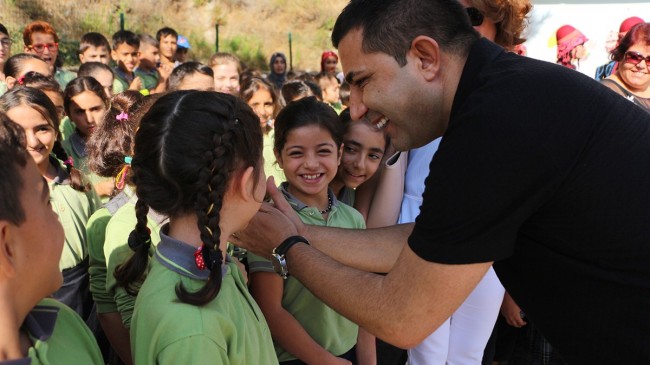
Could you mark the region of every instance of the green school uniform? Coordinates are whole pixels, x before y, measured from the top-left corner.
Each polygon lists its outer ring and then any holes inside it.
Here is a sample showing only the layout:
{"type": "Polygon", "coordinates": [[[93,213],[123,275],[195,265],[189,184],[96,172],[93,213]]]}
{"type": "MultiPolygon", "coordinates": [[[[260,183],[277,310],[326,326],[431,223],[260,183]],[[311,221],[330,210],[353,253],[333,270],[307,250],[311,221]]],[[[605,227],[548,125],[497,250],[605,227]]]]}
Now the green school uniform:
{"type": "Polygon", "coordinates": [[[8,87],[5,81],[0,81],[0,96],[7,92],[8,88],[8,87]]]}
{"type": "MultiPolygon", "coordinates": [[[[126,262],[135,253],[128,247],[128,238],[130,234],[135,228],[137,221],[135,210],[135,205],[137,198],[134,194],[130,200],[117,210],[106,226],[106,230],[103,250],[106,263],[106,282],[105,286],[107,291],[113,298],[118,311],[126,328],[130,328],[135,301],[135,297],[129,294],[124,287],[118,286],[114,274],[117,267],[126,262]]],[[[150,249],[150,257],[152,256],[159,241],[159,237],[158,233],[160,225],[164,219],[163,217],[150,210],[148,216],[148,220],[147,227],[151,230],[152,245],[150,249]]]]}
{"type": "MultiPolygon", "coordinates": [[[[341,355],[349,351],[357,343],[358,326],[333,310],[315,296],[294,277],[290,276],[284,282],[284,288],[282,300],[282,307],[293,315],[311,337],[322,347],[335,356],[341,355]]],[[[292,195],[287,190],[287,183],[282,183],[281,188],[282,193],[304,223],[311,225],[346,228],[364,229],[365,225],[363,218],[360,213],[353,208],[338,201],[331,190],[327,191],[332,201],[332,207],[325,221],[317,208],[307,206],[292,195]]],[[[248,251],[249,272],[274,272],[271,262],[248,251]]],[[[280,362],[294,360],[297,358],[275,343],[276,353],[280,362]]]]}
{"type": "Polygon", "coordinates": [[[76,74],[72,72],[63,70],[57,68],[55,72],[54,78],[61,87],[62,90],[64,90],[69,82],[72,80],[76,78],[76,74]]]}
{"type": "Polygon", "coordinates": [[[286,180],[283,170],[279,166],[276,162],[276,158],[273,150],[274,146],[274,138],[275,130],[271,129],[268,133],[264,135],[263,140],[263,147],[264,169],[267,178],[273,175],[276,185],[278,185],[286,180]]]}
{"type": "Polygon", "coordinates": [[[65,305],[53,299],[45,298],[34,307],[23,322],[22,327],[28,334],[33,344],[28,351],[27,357],[19,360],[10,361],[6,362],[13,365],[80,364],[104,364],[102,356],[94,336],[79,316],[65,305]]]}
{"type": "Polygon", "coordinates": [[[133,190],[127,185],[124,190],[112,199],[103,207],[95,212],[89,219],[86,227],[88,247],[89,263],[89,288],[96,305],[97,313],[109,313],[118,311],[113,295],[106,290],[106,274],[107,270],[106,261],[104,254],[104,247],[106,228],[110,219],[117,211],[122,206],[127,203],[134,194],[133,190]]]}
{"type": "Polygon", "coordinates": [[[50,157],[50,161],[56,169],[57,175],[52,181],[48,182],[52,203],[52,208],[57,215],[64,229],[65,237],[65,243],[59,264],[59,268],[62,270],[74,267],[83,261],[87,257],[86,229],[85,229],[87,221],[94,212],[101,204],[96,194],[93,189],[85,193],[73,189],[65,168],[60,161],[53,157],[50,157]]]}
{"type": "Polygon", "coordinates": [[[242,273],[234,263],[229,262],[223,265],[221,289],[217,297],[201,307],[179,302],[174,289],[180,282],[188,291],[193,292],[202,288],[210,274],[210,270],[199,270],[196,265],[194,255],[196,248],[166,235],[168,227],[164,226],[160,233],[160,241],[151,265],[151,270],[138,295],[131,331],[131,343],[135,364],[254,364],[277,364],[269,329],[261,311],[247,290],[242,273]]]}
{"type": "MultiPolygon", "coordinates": [[[[113,81],[113,94],[115,95],[120,93],[126,90],[124,87],[124,86],[120,80],[116,77],[115,77],[113,81]]],[[[128,85],[127,88],[128,90],[128,85]]]]}
{"type": "Polygon", "coordinates": [[[59,127],[59,131],[61,136],[62,145],[63,147],[64,143],[68,143],[70,142],[66,142],[75,131],[76,127],[76,125],[72,122],[68,116],[66,116],[62,119],[61,119],[59,127]]]}
{"type": "Polygon", "coordinates": [[[128,90],[131,83],[135,77],[134,73],[130,74],[130,75],[118,67],[113,68],[114,76],[114,81],[118,81],[121,85],[122,91],[124,91],[128,90]]]}
{"type": "Polygon", "coordinates": [[[136,77],[140,77],[142,84],[142,89],[146,89],[152,92],[158,85],[160,76],[157,70],[155,69],[148,71],[142,69],[136,68],[134,71],[136,77]]]}
{"type": "MultiPolygon", "coordinates": [[[[69,156],[73,158],[75,168],[79,169],[92,185],[112,180],[112,177],[102,177],[89,170],[87,163],[88,157],[86,149],[86,142],[76,129],[70,136],[61,143],[62,147],[69,156]]],[[[107,195],[100,197],[102,203],[104,204],[108,202],[109,198],[107,195]]]]}

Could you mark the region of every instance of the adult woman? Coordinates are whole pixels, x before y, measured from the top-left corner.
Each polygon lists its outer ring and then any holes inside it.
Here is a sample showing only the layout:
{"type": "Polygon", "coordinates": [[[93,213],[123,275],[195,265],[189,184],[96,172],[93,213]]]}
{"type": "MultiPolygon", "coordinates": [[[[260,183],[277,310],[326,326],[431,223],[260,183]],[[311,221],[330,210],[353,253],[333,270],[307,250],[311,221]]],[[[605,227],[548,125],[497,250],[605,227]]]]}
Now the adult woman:
{"type": "Polygon", "coordinates": [[[270,58],[269,65],[270,71],[267,77],[267,81],[268,81],[277,89],[275,90],[279,92],[286,81],[287,70],[287,63],[286,56],[280,52],[275,52],[270,58]]]}
{"type": "Polygon", "coordinates": [[[611,58],[619,63],[618,71],[601,81],[601,83],[648,111],[650,110],[650,23],[641,23],[634,26],[626,35],[612,52],[611,58]]]}
{"type": "Polygon", "coordinates": [[[556,30],[557,48],[557,63],[569,68],[578,69],[580,60],[585,59],[587,54],[584,45],[589,39],[582,33],[571,25],[564,25],[556,30]]]}

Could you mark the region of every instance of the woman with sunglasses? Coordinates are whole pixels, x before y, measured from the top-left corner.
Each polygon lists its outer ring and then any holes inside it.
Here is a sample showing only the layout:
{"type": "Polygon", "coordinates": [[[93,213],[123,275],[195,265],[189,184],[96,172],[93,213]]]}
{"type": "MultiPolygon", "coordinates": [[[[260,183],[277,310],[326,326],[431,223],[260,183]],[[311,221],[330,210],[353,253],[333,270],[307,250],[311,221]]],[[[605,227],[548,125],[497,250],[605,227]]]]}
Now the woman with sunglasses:
{"type": "Polygon", "coordinates": [[[620,63],[616,72],[607,78],[601,81],[603,84],[647,111],[650,112],[650,23],[640,23],[631,28],[630,30],[611,53],[611,59],[620,63]]]}

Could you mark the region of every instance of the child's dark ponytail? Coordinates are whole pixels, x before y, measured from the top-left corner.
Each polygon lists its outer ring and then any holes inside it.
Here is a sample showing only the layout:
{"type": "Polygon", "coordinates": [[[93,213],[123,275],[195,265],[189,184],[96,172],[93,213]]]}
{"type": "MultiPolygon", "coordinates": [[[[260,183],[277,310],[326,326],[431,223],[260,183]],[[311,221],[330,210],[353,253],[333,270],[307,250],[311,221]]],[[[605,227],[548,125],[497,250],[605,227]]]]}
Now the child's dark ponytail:
{"type": "MultiPolygon", "coordinates": [[[[131,168],[139,204],[145,205],[173,221],[175,217],[195,215],[202,244],[193,257],[198,268],[211,270],[205,286],[195,292],[189,292],[180,282],[176,288],[177,297],[184,303],[200,306],[212,301],[218,294],[221,288],[224,254],[220,249],[221,238],[220,217],[224,196],[228,190],[233,174],[240,173],[252,165],[256,174],[262,172],[262,132],[259,126],[259,119],[243,101],[233,96],[214,92],[186,91],[175,91],[162,96],[142,118],[135,140],[135,148],[131,168]]],[[[147,266],[147,256],[143,247],[116,275],[119,282],[127,285],[134,280],[141,279],[147,266]],[[137,270],[131,269],[131,263],[137,270]],[[128,271],[129,275],[121,275],[128,271]]],[[[137,208],[138,226],[132,237],[146,242],[144,212],[137,208]]]]}
{"type": "Polygon", "coordinates": [[[211,271],[208,281],[198,292],[190,293],[179,283],[176,289],[177,295],[181,301],[195,305],[202,305],[208,303],[217,296],[221,286],[222,276],[221,265],[223,261],[223,254],[219,247],[221,233],[220,226],[220,212],[230,173],[234,170],[234,163],[232,154],[232,133],[228,129],[221,135],[215,134],[213,138],[214,150],[206,154],[206,165],[199,174],[201,183],[205,187],[197,194],[196,209],[198,220],[198,226],[203,244],[201,252],[205,266],[211,271]]]}
{"type": "Polygon", "coordinates": [[[149,250],[151,246],[151,233],[147,225],[147,215],[149,211],[149,207],[142,200],[138,200],[135,207],[137,221],[135,229],[130,234],[128,240],[128,245],[134,253],[127,262],[117,267],[114,274],[118,286],[124,287],[129,294],[135,296],[145,275],[145,271],[148,265],[149,254],[149,250]]]}

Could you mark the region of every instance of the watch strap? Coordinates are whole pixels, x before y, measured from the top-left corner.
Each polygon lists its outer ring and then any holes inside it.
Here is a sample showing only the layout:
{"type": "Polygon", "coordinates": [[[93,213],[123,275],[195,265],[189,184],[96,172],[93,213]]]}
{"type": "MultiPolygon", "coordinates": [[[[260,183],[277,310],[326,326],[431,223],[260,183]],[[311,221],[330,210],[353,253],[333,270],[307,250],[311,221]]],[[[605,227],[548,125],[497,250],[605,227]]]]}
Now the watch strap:
{"type": "Polygon", "coordinates": [[[308,240],[304,237],[297,235],[295,236],[291,236],[284,240],[278,247],[274,249],[274,253],[275,253],[282,256],[286,256],[286,254],[290,248],[294,245],[298,243],[304,243],[308,245],[310,245],[309,244],[308,240]]]}

